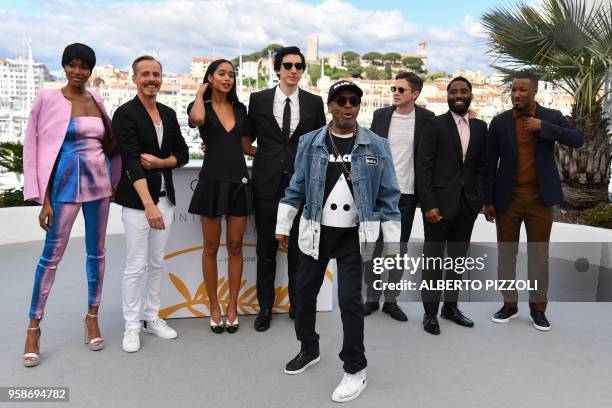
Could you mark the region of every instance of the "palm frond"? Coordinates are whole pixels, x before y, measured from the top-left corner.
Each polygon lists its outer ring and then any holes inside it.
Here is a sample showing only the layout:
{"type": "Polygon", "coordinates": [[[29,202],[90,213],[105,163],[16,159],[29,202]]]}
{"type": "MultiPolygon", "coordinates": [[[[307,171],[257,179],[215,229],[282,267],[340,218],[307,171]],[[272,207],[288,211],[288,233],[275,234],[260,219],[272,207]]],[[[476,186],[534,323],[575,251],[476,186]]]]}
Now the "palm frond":
{"type": "Polygon", "coordinates": [[[577,111],[587,113],[600,108],[602,101],[601,91],[612,66],[612,3],[606,2],[588,8],[584,0],[542,0],[541,4],[536,7],[521,2],[508,6],[497,6],[484,13],[482,17],[482,23],[488,35],[487,41],[496,64],[493,68],[500,72],[509,79],[512,73],[520,70],[531,69],[540,75],[542,79],[553,83],[573,95],[577,111]]]}

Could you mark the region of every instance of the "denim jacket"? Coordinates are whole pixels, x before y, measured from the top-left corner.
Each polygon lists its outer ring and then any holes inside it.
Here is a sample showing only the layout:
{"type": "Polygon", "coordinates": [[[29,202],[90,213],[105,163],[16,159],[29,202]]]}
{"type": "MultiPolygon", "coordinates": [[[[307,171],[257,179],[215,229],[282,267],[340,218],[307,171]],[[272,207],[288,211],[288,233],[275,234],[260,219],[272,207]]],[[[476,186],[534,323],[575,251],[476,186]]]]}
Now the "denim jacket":
{"type": "MultiPolygon", "coordinates": [[[[385,243],[399,242],[401,226],[398,206],[400,191],[395,172],[389,144],[387,140],[381,138],[371,131],[358,125],[356,143],[351,155],[351,168],[354,196],[359,222],[358,229],[360,245],[363,254],[366,243],[376,243],[381,229],[385,243]]],[[[318,260],[321,227],[320,227],[329,155],[326,145],[329,124],[322,128],[303,135],[299,141],[295,163],[295,172],[286,191],[284,197],[280,202],[277,214],[276,234],[288,236],[294,219],[302,203],[306,203],[299,224],[299,235],[298,240],[300,251],[318,260]]]]}

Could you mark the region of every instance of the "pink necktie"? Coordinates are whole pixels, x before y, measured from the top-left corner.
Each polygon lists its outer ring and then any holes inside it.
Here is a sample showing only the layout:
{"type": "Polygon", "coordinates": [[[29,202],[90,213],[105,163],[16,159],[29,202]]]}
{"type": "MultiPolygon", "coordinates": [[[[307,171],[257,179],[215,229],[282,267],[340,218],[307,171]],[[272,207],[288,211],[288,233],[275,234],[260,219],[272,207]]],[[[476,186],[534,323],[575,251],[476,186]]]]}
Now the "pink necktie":
{"type": "Polygon", "coordinates": [[[464,161],[466,155],[469,143],[470,136],[470,132],[467,116],[465,117],[461,117],[459,121],[459,135],[461,140],[463,159],[464,161]]]}

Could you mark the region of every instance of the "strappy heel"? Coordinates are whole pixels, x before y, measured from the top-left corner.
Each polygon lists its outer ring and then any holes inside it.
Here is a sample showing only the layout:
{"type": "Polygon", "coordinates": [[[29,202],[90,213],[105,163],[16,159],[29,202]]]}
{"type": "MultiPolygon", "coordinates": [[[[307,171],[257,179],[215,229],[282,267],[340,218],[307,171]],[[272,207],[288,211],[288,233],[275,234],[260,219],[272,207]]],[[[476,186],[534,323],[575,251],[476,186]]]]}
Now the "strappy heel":
{"type": "Polygon", "coordinates": [[[40,326],[38,326],[34,328],[28,328],[28,330],[32,330],[32,331],[36,330],[39,332],[39,336],[37,340],[37,347],[39,352],[38,353],[28,352],[24,353],[23,356],[23,363],[25,367],[33,367],[38,365],[40,361],[40,337],[41,333],[40,326]]]}
{"type": "Polygon", "coordinates": [[[100,337],[89,339],[88,332],[87,321],[87,317],[96,317],[99,315],[93,315],[88,312],[84,321],[84,340],[88,347],[92,351],[98,351],[104,349],[104,338],[100,337]]]}

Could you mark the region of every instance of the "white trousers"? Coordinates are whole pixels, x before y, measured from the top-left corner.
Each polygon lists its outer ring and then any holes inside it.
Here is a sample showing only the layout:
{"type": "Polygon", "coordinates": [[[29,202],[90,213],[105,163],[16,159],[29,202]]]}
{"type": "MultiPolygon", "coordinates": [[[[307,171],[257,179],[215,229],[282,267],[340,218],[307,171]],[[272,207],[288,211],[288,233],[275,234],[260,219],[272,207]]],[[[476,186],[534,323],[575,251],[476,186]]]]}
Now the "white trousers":
{"type": "Polygon", "coordinates": [[[122,212],[122,219],[125,231],[127,259],[122,282],[122,306],[126,329],[132,328],[140,330],[142,320],[151,321],[157,319],[160,306],[160,294],[164,255],[174,216],[174,207],[167,197],[160,197],[157,207],[161,211],[165,226],[165,230],[157,230],[150,227],[145,216],[146,211],[123,207],[122,212]]]}

